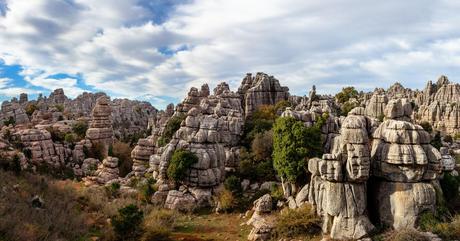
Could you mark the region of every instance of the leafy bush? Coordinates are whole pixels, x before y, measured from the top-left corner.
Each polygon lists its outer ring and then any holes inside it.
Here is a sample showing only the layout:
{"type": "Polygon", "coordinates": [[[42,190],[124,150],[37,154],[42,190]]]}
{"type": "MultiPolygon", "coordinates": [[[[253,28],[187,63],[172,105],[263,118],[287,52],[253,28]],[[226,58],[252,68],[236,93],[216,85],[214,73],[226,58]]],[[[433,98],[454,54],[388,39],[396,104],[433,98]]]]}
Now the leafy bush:
{"type": "Polygon", "coordinates": [[[24,155],[26,158],[31,159],[32,157],[32,153],[31,149],[27,148],[24,148],[23,151],[24,155]]]}
{"type": "Polygon", "coordinates": [[[16,123],[14,118],[11,116],[7,119],[9,120],[4,120],[4,122],[3,122],[5,126],[7,126],[11,125],[15,126],[16,123]]]}
{"type": "Polygon", "coordinates": [[[348,101],[342,104],[344,105],[341,106],[341,110],[340,114],[344,116],[347,116],[350,111],[354,108],[357,107],[356,103],[352,103],[348,101]]]}
{"type": "Polygon", "coordinates": [[[358,91],[355,90],[355,88],[350,86],[351,87],[344,87],[341,92],[337,93],[335,97],[338,103],[344,103],[348,101],[349,99],[358,97],[358,91]]]}
{"type": "Polygon", "coordinates": [[[425,121],[423,122],[421,122],[420,125],[423,129],[429,133],[430,133],[434,130],[433,129],[430,123],[425,121]]]}
{"type": "Polygon", "coordinates": [[[133,163],[132,161],[131,154],[133,148],[127,143],[116,141],[112,146],[112,156],[117,157],[119,160],[119,168],[120,176],[125,176],[132,171],[132,167],[133,163]]]}
{"type": "Polygon", "coordinates": [[[275,170],[277,171],[280,176],[288,179],[288,181],[295,182],[298,177],[303,173],[306,165],[306,158],[317,156],[321,155],[322,148],[321,135],[320,129],[316,126],[306,128],[302,122],[298,121],[291,117],[282,117],[277,119],[273,129],[273,139],[274,143],[273,156],[275,170]]]}
{"type": "Polygon", "coordinates": [[[119,183],[113,182],[115,183],[110,183],[112,184],[108,186],[104,186],[106,191],[107,196],[112,197],[118,197],[119,193],[119,191],[120,187],[121,187],[119,183]]]}
{"type": "Polygon", "coordinates": [[[312,235],[310,236],[318,235],[321,231],[321,218],[317,217],[311,205],[307,204],[303,204],[300,208],[296,209],[287,209],[282,210],[279,216],[276,221],[275,228],[275,234],[279,237],[288,237],[292,238],[301,235],[312,235]]]}
{"type": "Polygon", "coordinates": [[[18,155],[14,155],[13,157],[8,157],[1,154],[3,153],[0,153],[0,168],[6,171],[11,171],[15,173],[17,175],[19,175],[21,171],[21,168],[20,159],[18,155]]]}
{"type": "Polygon", "coordinates": [[[241,182],[239,178],[233,175],[225,179],[224,184],[225,189],[226,189],[232,192],[233,193],[241,193],[242,191],[241,182]]]}
{"type": "Polygon", "coordinates": [[[158,145],[161,146],[163,146],[169,143],[176,131],[179,129],[182,122],[185,118],[187,116],[181,115],[177,115],[179,116],[174,116],[169,120],[168,121],[162,134],[158,141],[158,145]]]}
{"type": "MultiPolygon", "coordinates": [[[[264,161],[255,164],[255,175],[256,179],[254,180],[262,181],[275,180],[276,178],[276,172],[273,165],[273,161],[271,159],[264,161]]],[[[250,179],[253,180],[253,178],[250,179]]]]}
{"type": "Polygon", "coordinates": [[[63,142],[65,138],[65,134],[51,127],[46,128],[46,130],[51,134],[51,138],[53,142],[63,142]]]}
{"type": "Polygon", "coordinates": [[[252,141],[251,148],[255,162],[256,161],[271,160],[271,154],[273,150],[273,132],[271,131],[264,131],[266,132],[256,134],[254,140],[252,141]]]}
{"type": "Polygon", "coordinates": [[[168,177],[173,180],[177,182],[182,180],[185,178],[187,170],[194,164],[198,162],[198,157],[193,153],[189,151],[185,150],[176,150],[172,156],[167,171],[168,177]]]}
{"type": "Polygon", "coordinates": [[[456,140],[460,140],[460,133],[456,133],[453,138],[456,140]]]}
{"type": "Polygon", "coordinates": [[[459,190],[458,192],[460,185],[460,176],[454,176],[450,173],[444,173],[444,175],[442,179],[440,179],[440,183],[442,190],[442,191],[447,202],[448,203],[450,203],[455,200],[459,197],[459,190]]]}
{"type": "Polygon", "coordinates": [[[64,139],[65,142],[70,143],[75,143],[76,139],[74,134],[70,133],[66,133],[68,134],[65,134],[64,139]]]}
{"type": "Polygon", "coordinates": [[[287,107],[291,107],[291,103],[290,102],[286,100],[282,100],[275,104],[274,109],[275,109],[275,113],[277,113],[277,114],[284,111],[287,107]]]}
{"type": "Polygon", "coordinates": [[[64,110],[64,105],[60,104],[56,104],[54,107],[60,112],[63,112],[64,110]]]}
{"type": "Polygon", "coordinates": [[[77,121],[72,127],[72,131],[80,138],[84,138],[86,134],[86,132],[88,128],[88,124],[86,122],[82,121],[77,121]]]}
{"type": "Polygon", "coordinates": [[[237,208],[238,201],[234,194],[229,190],[225,189],[218,193],[217,197],[217,201],[218,201],[220,205],[219,208],[223,211],[232,211],[236,206],[237,208]]]}
{"type": "Polygon", "coordinates": [[[103,144],[99,143],[92,143],[91,148],[88,149],[85,145],[83,148],[84,153],[87,158],[93,158],[97,159],[101,161],[105,158],[105,148],[103,144]]]}
{"type": "Polygon", "coordinates": [[[179,213],[173,210],[158,209],[154,209],[146,216],[144,220],[143,225],[144,232],[140,240],[143,241],[167,241],[171,239],[169,237],[175,226],[177,221],[180,217],[179,213]]]}
{"type": "Polygon", "coordinates": [[[135,240],[141,233],[141,224],[143,220],[143,213],[136,205],[132,204],[122,208],[118,210],[118,215],[114,217],[111,222],[114,230],[118,238],[122,240],[135,240]]]}
{"type": "Polygon", "coordinates": [[[447,135],[444,137],[444,141],[452,144],[453,142],[453,137],[451,135],[447,135]]]}
{"type": "Polygon", "coordinates": [[[442,146],[442,144],[441,135],[439,131],[437,131],[430,144],[434,147],[439,150],[442,146]]]}
{"type": "Polygon", "coordinates": [[[37,111],[38,107],[36,104],[30,103],[25,107],[25,111],[26,113],[29,117],[32,116],[32,115],[35,111],[36,109],[37,111]]]}
{"type": "Polygon", "coordinates": [[[151,178],[147,178],[142,182],[138,184],[138,188],[140,195],[142,201],[149,203],[153,194],[156,192],[156,187],[154,186],[156,182],[155,179],[151,178]]]}

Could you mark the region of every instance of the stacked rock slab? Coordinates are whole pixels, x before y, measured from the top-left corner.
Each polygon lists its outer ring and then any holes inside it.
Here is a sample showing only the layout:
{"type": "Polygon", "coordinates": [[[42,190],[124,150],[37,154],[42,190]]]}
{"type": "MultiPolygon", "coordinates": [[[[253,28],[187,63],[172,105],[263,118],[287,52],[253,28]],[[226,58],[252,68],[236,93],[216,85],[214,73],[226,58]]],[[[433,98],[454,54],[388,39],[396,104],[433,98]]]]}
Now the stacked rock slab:
{"type": "Polygon", "coordinates": [[[289,91],[288,87],[281,86],[277,79],[264,73],[257,73],[255,77],[252,77],[252,74],[248,73],[246,77],[243,80],[241,85],[238,90],[238,92],[242,98],[244,111],[246,117],[251,116],[253,112],[257,110],[260,106],[265,105],[274,105],[279,102],[285,100],[289,100],[289,91]]]}
{"type": "Polygon", "coordinates": [[[47,130],[31,129],[24,129],[17,131],[14,135],[24,144],[24,149],[27,149],[31,151],[30,161],[32,165],[41,165],[46,164],[55,167],[62,167],[65,163],[67,157],[71,156],[70,151],[67,151],[65,147],[61,144],[56,144],[52,142],[51,135],[47,130]]]}
{"type": "Polygon", "coordinates": [[[133,149],[131,153],[131,157],[133,158],[133,164],[132,169],[136,177],[137,176],[142,176],[146,173],[145,172],[149,165],[149,162],[150,156],[154,154],[155,149],[154,140],[152,136],[148,136],[150,137],[143,139],[139,139],[137,144],[135,148],[133,149]]]}
{"type": "Polygon", "coordinates": [[[248,240],[257,241],[270,240],[274,226],[275,226],[273,220],[269,216],[272,210],[273,206],[273,202],[272,198],[269,193],[265,195],[253,202],[255,203],[253,208],[254,212],[250,219],[245,223],[253,227],[248,237],[248,240]]]}
{"type": "Polygon", "coordinates": [[[119,178],[118,159],[119,158],[111,157],[109,156],[103,160],[102,164],[99,165],[93,176],[90,176],[83,178],[84,182],[86,186],[99,185],[104,185],[110,182],[119,178]]]}
{"type": "Polygon", "coordinates": [[[17,101],[17,99],[13,99],[10,103],[10,101],[5,101],[2,103],[0,115],[0,126],[4,125],[4,121],[14,120],[15,125],[16,124],[25,124],[29,123],[29,119],[23,107],[17,101]]]}
{"type": "Polygon", "coordinates": [[[424,212],[435,212],[436,196],[435,189],[433,183],[438,177],[441,171],[441,155],[437,149],[430,145],[431,136],[420,126],[403,120],[409,118],[410,114],[408,110],[401,103],[408,102],[403,99],[398,103],[387,106],[386,114],[391,114],[391,118],[383,122],[376,130],[373,134],[372,150],[371,153],[373,175],[377,177],[374,188],[372,186],[373,195],[378,214],[379,222],[385,225],[396,229],[407,228],[416,228],[419,217],[424,212]]]}
{"type": "Polygon", "coordinates": [[[388,101],[387,95],[375,93],[366,104],[366,108],[365,110],[366,116],[368,116],[372,118],[376,118],[378,119],[384,116],[384,110],[386,105],[388,101]]]}
{"type": "Polygon", "coordinates": [[[109,98],[105,96],[102,96],[97,99],[96,104],[92,112],[92,117],[91,121],[90,126],[86,133],[86,138],[90,140],[94,144],[98,143],[104,145],[106,153],[110,144],[111,145],[113,141],[113,131],[111,119],[111,109],[109,105],[109,98]]]}
{"type": "Polygon", "coordinates": [[[433,128],[444,132],[453,135],[460,132],[460,84],[450,83],[446,76],[441,76],[436,84],[429,83],[424,91],[422,100],[423,102],[419,108],[418,115],[421,122],[425,121],[430,123],[433,127],[433,128]]]}
{"type": "MultiPolygon", "coordinates": [[[[171,157],[176,150],[187,150],[193,153],[198,157],[199,161],[191,167],[186,176],[180,183],[182,186],[180,191],[175,190],[171,190],[164,185],[159,187],[161,190],[154,195],[154,199],[166,198],[166,202],[165,207],[172,208],[178,207],[178,203],[194,201],[192,206],[197,207],[209,203],[205,201],[210,199],[211,191],[223,181],[226,163],[233,163],[237,161],[235,150],[241,135],[243,122],[243,114],[239,95],[230,91],[227,84],[221,83],[214,90],[214,94],[210,96],[202,98],[199,105],[190,109],[187,113],[185,119],[182,123],[180,128],[174,135],[173,139],[164,147],[158,148],[155,154],[151,156],[150,161],[154,168],[154,176],[160,184],[168,183],[167,170],[171,157]]],[[[181,105],[181,109],[186,105],[181,105]]]]}
{"type": "Polygon", "coordinates": [[[313,204],[316,208],[318,215],[322,217],[323,223],[323,234],[333,239],[360,239],[366,237],[374,228],[367,216],[367,189],[366,182],[369,178],[370,164],[370,153],[368,145],[369,141],[369,132],[371,128],[370,121],[367,117],[355,113],[365,112],[363,111],[353,111],[347,116],[343,122],[340,136],[335,138],[337,147],[333,153],[323,155],[322,159],[316,158],[309,159],[308,170],[312,174],[309,186],[309,202],[313,204]]]}

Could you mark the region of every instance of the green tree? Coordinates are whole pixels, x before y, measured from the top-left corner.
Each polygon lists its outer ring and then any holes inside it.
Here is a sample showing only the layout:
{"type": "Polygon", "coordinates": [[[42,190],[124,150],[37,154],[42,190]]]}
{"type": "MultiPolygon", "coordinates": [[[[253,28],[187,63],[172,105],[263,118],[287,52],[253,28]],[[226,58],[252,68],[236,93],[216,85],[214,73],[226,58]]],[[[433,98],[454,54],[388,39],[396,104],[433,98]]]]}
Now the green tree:
{"type": "Polygon", "coordinates": [[[350,98],[354,98],[358,97],[358,92],[354,89],[356,88],[349,86],[351,87],[347,87],[343,88],[341,92],[337,93],[335,97],[336,97],[338,103],[342,103],[340,104],[347,102],[350,98]]]}
{"type": "Polygon", "coordinates": [[[295,183],[297,179],[305,170],[307,158],[321,155],[322,150],[321,133],[319,126],[306,127],[302,122],[298,121],[291,117],[282,117],[277,119],[273,128],[273,143],[274,141],[273,153],[274,167],[280,177],[285,178],[291,183],[295,183]]]}
{"type": "Polygon", "coordinates": [[[35,111],[36,109],[37,111],[38,107],[36,104],[31,103],[27,105],[25,109],[26,113],[28,116],[32,116],[32,115],[35,111]]]}
{"type": "Polygon", "coordinates": [[[176,131],[179,129],[182,122],[185,118],[185,116],[181,116],[183,115],[179,116],[174,116],[169,119],[163,132],[158,141],[158,145],[161,146],[163,146],[169,143],[176,131]]]}
{"type": "Polygon", "coordinates": [[[143,213],[135,204],[130,204],[118,210],[118,215],[112,219],[112,225],[117,236],[121,240],[135,240],[141,233],[141,224],[143,220],[143,213]]]}
{"type": "Polygon", "coordinates": [[[169,178],[177,182],[181,181],[186,177],[187,171],[192,165],[198,162],[198,157],[193,153],[189,151],[185,150],[176,150],[172,156],[171,160],[168,167],[167,172],[169,178]]]}

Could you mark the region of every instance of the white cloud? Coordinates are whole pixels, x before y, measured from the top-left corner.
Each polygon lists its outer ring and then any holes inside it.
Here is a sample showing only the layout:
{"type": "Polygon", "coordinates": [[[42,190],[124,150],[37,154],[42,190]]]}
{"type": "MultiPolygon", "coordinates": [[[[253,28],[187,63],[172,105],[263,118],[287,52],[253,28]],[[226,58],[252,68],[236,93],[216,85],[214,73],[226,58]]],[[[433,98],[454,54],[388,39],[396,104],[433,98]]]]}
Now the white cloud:
{"type": "Polygon", "coordinates": [[[86,84],[114,95],[132,97],[146,95],[182,98],[190,86],[210,82],[211,88],[224,79],[235,89],[246,72],[263,71],[276,76],[296,94],[305,94],[312,84],[316,84],[320,92],[333,92],[346,85],[355,85],[367,89],[378,86],[386,86],[397,80],[408,86],[421,88],[425,80],[446,73],[453,80],[460,78],[460,25],[459,4],[455,1],[401,1],[397,0],[379,1],[352,0],[347,2],[336,0],[314,1],[292,0],[213,0],[196,0],[177,7],[166,21],[159,25],[147,20],[153,16],[149,10],[137,5],[138,0],[111,1],[95,0],[6,0],[9,10],[4,17],[0,17],[0,57],[8,64],[19,64],[25,69],[22,73],[31,84],[47,88],[63,87],[69,95],[74,95],[83,90],[74,79],[54,79],[47,76],[62,73],[73,75],[81,74],[86,84]],[[165,48],[182,50],[175,54],[161,53],[165,48]]]}

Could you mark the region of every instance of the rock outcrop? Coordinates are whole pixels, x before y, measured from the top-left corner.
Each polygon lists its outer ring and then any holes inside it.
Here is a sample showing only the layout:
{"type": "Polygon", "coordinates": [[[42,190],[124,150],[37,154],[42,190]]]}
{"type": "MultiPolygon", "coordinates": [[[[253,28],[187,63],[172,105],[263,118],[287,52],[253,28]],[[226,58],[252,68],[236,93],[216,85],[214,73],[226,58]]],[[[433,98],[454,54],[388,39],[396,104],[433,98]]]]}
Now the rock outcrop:
{"type": "Polygon", "coordinates": [[[99,185],[104,185],[119,178],[119,174],[118,163],[119,162],[118,158],[112,157],[109,156],[104,159],[102,163],[98,167],[93,176],[90,176],[83,178],[84,182],[86,186],[99,185]]]}
{"type": "Polygon", "coordinates": [[[254,200],[254,205],[253,210],[254,212],[250,219],[245,223],[253,227],[250,232],[248,236],[248,240],[255,241],[261,241],[270,240],[275,224],[273,218],[269,217],[269,215],[273,209],[273,202],[272,198],[270,194],[266,194],[255,201],[254,200]]]}
{"type": "Polygon", "coordinates": [[[136,177],[137,176],[143,176],[148,168],[149,164],[150,156],[154,154],[155,148],[154,141],[152,137],[150,135],[150,137],[143,139],[139,139],[137,144],[135,148],[133,149],[131,153],[131,157],[133,158],[133,164],[132,169],[136,177]]]}
{"type": "Polygon", "coordinates": [[[109,105],[109,100],[107,96],[103,96],[97,99],[97,103],[92,112],[92,117],[91,122],[89,128],[86,133],[86,138],[90,140],[94,144],[103,144],[107,152],[109,145],[111,145],[113,141],[113,131],[111,117],[111,109],[109,105]]]}
{"type": "Polygon", "coordinates": [[[323,233],[333,239],[358,239],[365,238],[375,228],[368,219],[367,200],[367,191],[366,182],[370,175],[370,153],[368,145],[369,141],[369,133],[371,128],[370,121],[366,116],[353,114],[361,111],[353,111],[343,122],[340,136],[335,137],[334,144],[337,146],[331,149],[335,152],[328,154],[324,154],[322,159],[316,158],[310,159],[308,163],[308,169],[312,176],[309,186],[309,202],[316,206],[317,214],[323,219],[323,233]]]}
{"type": "Polygon", "coordinates": [[[249,72],[243,80],[241,85],[238,90],[238,92],[242,98],[244,111],[246,117],[251,116],[253,112],[257,110],[260,106],[265,105],[274,105],[279,102],[285,100],[289,100],[289,91],[288,87],[281,86],[277,79],[264,73],[258,72],[254,78],[249,72]]]}
{"type": "MultiPolygon", "coordinates": [[[[430,182],[434,181],[438,178],[441,171],[441,155],[437,149],[430,145],[431,137],[422,127],[409,122],[395,119],[407,118],[410,114],[403,105],[392,105],[388,104],[387,108],[393,108],[386,111],[392,118],[385,121],[379,126],[373,134],[373,138],[371,155],[373,175],[379,179],[375,181],[375,185],[372,189],[375,203],[377,210],[380,223],[397,229],[406,228],[416,228],[418,219],[423,212],[435,212],[436,196],[434,185],[430,182]]],[[[400,102],[405,103],[404,98],[400,102]]]]}

